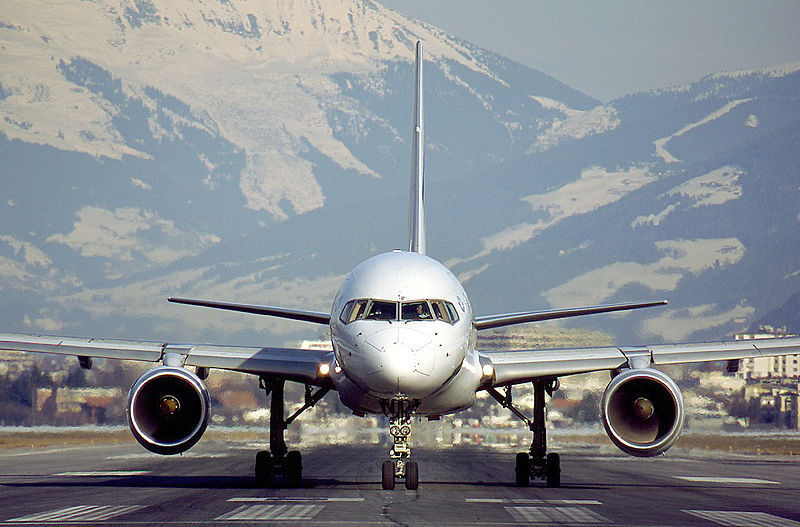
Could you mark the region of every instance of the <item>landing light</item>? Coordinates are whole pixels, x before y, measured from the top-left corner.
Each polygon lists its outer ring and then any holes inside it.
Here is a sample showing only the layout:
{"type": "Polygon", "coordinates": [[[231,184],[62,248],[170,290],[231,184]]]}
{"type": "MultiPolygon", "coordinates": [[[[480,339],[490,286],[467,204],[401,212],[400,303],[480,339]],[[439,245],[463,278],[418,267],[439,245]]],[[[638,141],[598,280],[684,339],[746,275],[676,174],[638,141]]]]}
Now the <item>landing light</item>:
{"type": "Polygon", "coordinates": [[[329,375],[331,368],[329,364],[327,363],[323,363],[319,365],[319,370],[318,370],[320,375],[325,376],[329,375]]]}
{"type": "Polygon", "coordinates": [[[494,369],[492,365],[490,364],[484,364],[482,368],[482,372],[483,376],[487,377],[491,377],[494,373],[494,369]]]}

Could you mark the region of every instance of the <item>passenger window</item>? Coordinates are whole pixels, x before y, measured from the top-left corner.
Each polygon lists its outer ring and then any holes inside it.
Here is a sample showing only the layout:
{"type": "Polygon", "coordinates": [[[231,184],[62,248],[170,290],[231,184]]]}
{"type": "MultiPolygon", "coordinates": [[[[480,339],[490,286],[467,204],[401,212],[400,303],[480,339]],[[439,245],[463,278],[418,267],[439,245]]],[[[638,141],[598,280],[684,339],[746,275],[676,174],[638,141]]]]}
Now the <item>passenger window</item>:
{"type": "Polygon", "coordinates": [[[369,308],[369,311],[365,318],[371,320],[397,320],[397,303],[395,302],[373,300],[369,308]]]}
{"type": "Polygon", "coordinates": [[[431,320],[432,318],[427,301],[415,301],[413,302],[407,302],[402,304],[402,311],[401,316],[402,320],[431,320]]]}

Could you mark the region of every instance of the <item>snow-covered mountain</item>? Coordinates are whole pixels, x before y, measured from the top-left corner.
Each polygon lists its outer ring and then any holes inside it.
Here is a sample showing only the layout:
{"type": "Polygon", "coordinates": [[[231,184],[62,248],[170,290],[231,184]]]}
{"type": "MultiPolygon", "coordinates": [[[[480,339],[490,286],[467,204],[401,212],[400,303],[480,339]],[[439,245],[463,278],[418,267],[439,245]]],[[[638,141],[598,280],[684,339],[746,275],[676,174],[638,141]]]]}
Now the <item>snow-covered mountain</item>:
{"type": "Polygon", "coordinates": [[[425,73],[429,249],[463,278],[478,313],[666,297],[673,302],[666,310],[592,319],[622,337],[643,340],[723,336],[754,321],[800,291],[799,199],[800,66],[709,76],[690,86],[634,95],[604,105],[547,76],[459,40],[431,26],[367,0],[170,2],[116,0],[91,2],[7,2],[0,6],[0,169],[5,199],[0,202],[0,327],[15,330],[250,343],[274,342],[308,328],[304,325],[169,305],[163,299],[170,294],[326,309],[343,275],[366,256],[405,245],[413,46],[417,38],[425,41],[425,73]]]}

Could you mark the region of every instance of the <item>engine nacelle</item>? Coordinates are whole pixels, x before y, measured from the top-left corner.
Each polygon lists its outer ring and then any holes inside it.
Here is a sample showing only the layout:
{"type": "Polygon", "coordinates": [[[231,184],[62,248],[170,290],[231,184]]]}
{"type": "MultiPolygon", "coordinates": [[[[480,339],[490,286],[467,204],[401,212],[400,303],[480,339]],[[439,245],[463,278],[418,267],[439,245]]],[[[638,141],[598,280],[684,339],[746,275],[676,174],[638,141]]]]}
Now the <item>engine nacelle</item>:
{"type": "Polygon", "coordinates": [[[208,391],[204,384],[194,373],[181,367],[159,366],[143,374],[132,387],[129,393],[127,410],[129,425],[134,436],[141,445],[152,452],[165,455],[177,454],[186,451],[198,441],[206,429],[210,414],[210,399],[208,391]]]}
{"type": "Polygon", "coordinates": [[[628,454],[641,457],[651,457],[663,453],[675,443],[682,430],[684,419],[684,404],[680,389],[670,377],[659,371],[647,368],[626,370],[611,381],[604,392],[601,404],[601,412],[605,428],[613,443],[628,454]]]}

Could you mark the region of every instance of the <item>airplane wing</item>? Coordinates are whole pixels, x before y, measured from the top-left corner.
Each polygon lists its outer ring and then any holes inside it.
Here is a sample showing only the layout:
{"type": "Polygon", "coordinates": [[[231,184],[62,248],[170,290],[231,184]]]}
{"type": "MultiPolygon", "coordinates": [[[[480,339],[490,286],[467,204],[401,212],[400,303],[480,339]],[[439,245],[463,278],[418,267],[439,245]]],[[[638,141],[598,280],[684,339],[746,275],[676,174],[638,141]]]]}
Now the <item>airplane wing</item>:
{"type": "Polygon", "coordinates": [[[645,361],[644,366],[726,360],[794,354],[800,354],[800,338],[794,337],[703,343],[669,344],[638,347],[609,347],[566,349],[503,351],[479,351],[483,362],[488,361],[494,368],[494,387],[529,382],[537,378],[554,377],[604,370],[612,370],[633,365],[634,361],[645,361]]]}
{"type": "Polygon", "coordinates": [[[280,307],[244,304],[225,302],[183,298],[169,297],[168,302],[204,307],[242,312],[254,314],[265,315],[326,325],[330,323],[330,313],[303,310],[291,309],[280,307]]]}
{"type": "Polygon", "coordinates": [[[327,376],[320,374],[320,367],[324,364],[330,365],[333,361],[333,353],[326,350],[262,347],[247,347],[139,341],[67,337],[47,335],[35,335],[16,333],[0,333],[0,350],[36,352],[78,356],[82,364],[87,363],[89,358],[102,358],[154,362],[161,362],[172,353],[172,360],[179,365],[187,367],[215,368],[261,375],[279,377],[307,384],[326,386],[330,384],[327,376]]]}
{"type": "Polygon", "coordinates": [[[667,300],[653,302],[616,304],[576,308],[503,314],[475,317],[476,330],[482,330],[524,323],[596,314],[652,307],[668,304],[667,300]]]}

